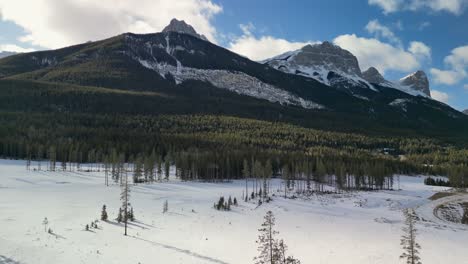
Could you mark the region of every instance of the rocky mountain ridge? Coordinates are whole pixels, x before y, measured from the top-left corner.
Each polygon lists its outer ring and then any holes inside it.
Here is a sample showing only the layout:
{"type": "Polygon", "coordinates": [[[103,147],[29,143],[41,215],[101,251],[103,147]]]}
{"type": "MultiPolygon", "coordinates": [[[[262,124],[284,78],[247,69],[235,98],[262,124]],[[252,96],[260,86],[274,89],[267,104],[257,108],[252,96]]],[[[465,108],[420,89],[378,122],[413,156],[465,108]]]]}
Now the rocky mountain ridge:
{"type": "Polygon", "coordinates": [[[348,87],[348,84],[364,88],[369,88],[375,90],[372,84],[379,85],[385,87],[397,89],[413,95],[418,95],[430,97],[430,93],[429,82],[426,75],[423,71],[418,71],[407,76],[398,81],[394,82],[389,81],[384,78],[375,67],[371,67],[362,73],[361,71],[358,60],[352,53],[326,41],[319,44],[307,45],[298,50],[285,53],[264,61],[268,65],[282,71],[287,73],[300,75],[315,79],[327,85],[337,87],[348,87]]]}

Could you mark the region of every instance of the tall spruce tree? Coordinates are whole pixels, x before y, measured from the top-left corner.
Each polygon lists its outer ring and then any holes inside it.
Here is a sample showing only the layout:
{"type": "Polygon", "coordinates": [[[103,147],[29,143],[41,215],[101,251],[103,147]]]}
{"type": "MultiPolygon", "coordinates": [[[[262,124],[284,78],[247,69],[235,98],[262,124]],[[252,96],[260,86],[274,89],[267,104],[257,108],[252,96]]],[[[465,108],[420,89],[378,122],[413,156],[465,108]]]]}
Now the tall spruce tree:
{"type": "Polygon", "coordinates": [[[121,187],[121,195],[120,197],[122,202],[123,214],[124,227],[125,229],[124,233],[125,237],[127,235],[127,231],[128,215],[128,207],[130,204],[129,200],[130,198],[130,188],[128,182],[128,176],[127,169],[125,169],[125,172],[122,181],[123,181],[121,187]]]}
{"type": "Polygon", "coordinates": [[[407,264],[421,264],[419,254],[419,250],[421,249],[420,245],[416,241],[417,230],[415,226],[415,214],[412,209],[408,209],[404,211],[405,221],[405,225],[402,229],[404,233],[401,239],[401,245],[404,251],[400,257],[400,259],[405,259],[407,264]]]}
{"type": "Polygon", "coordinates": [[[275,252],[277,247],[277,242],[274,237],[279,233],[274,230],[275,222],[275,218],[272,211],[268,211],[264,218],[264,222],[259,230],[260,234],[257,241],[258,246],[259,256],[254,258],[255,264],[274,264],[278,263],[278,256],[275,252]]]}

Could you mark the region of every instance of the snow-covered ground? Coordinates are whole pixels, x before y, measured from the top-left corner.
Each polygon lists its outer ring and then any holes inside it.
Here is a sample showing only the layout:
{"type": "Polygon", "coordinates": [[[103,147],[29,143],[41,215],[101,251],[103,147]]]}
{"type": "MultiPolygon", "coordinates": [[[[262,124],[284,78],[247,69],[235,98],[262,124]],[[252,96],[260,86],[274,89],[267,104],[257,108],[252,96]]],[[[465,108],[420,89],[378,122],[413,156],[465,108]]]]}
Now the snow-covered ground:
{"type": "MultiPolygon", "coordinates": [[[[277,194],[273,202],[256,208],[256,204],[240,202],[245,181],[226,183],[181,182],[173,179],[166,183],[144,184],[132,186],[131,200],[137,221],[130,225],[129,236],[123,236],[123,227],[114,221],[120,205],[120,189],[118,185],[104,186],[103,173],[26,171],[24,161],[0,160],[0,264],[22,263],[26,264],[83,263],[204,263],[227,263],[240,264],[253,263],[252,259],[257,254],[255,241],[266,211],[272,210],[276,217],[278,231],[289,247],[290,253],[305,263],[389,264],[404,263],[399,260],[401,228],[403,224],[402,208],[417,207],[416,211],[421,218],[417,225],[423,264],[456,263],[468,263],[468,226],[447,222],[434,217],[431,210],[441,202],[426,199],[444,188],[423,186],[423,178],[401,176],[401,190],[314,196],[309,199],[284,199],[277,194]],[[213,205],[221,195],[237,197],[241,204],[230,212],[213,210],[213,205]],[[84,231],[85,225],[98,218],[103,204],[107,205],[110,222],[98,222],[99,230],[84,231]],[[50,227],[55,235],[47,234],[42,223],[44,218],[48,218],[50,227]],[[161,213],[165,199],[169,204],[169,214],[161,213]]],[[[468,200],[465,196],[455,195],[456,199],[468,200]]],[[[272,183],[279,188],[281,180],[276,180],[272,183]]]]}

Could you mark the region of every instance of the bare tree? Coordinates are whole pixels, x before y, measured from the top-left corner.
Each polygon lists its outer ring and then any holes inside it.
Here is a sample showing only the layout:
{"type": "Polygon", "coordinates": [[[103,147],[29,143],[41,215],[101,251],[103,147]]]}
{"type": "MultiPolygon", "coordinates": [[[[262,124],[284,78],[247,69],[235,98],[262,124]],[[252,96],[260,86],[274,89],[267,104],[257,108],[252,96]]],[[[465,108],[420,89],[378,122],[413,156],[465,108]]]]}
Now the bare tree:
{"type": "Polygon", "coordinates": [[[403,248],[404,252],[400,257],[400,259],[406,259],[406,264],[421,264],[419,254],[419,250],[421,249],[420,245],[416,241],[417,230],[415,227],[415,215],[414,210],[410,209],[404,210],[405,220],[405,225],[402,229],[404,233],[401,239],[401,244],[403,248]]]}

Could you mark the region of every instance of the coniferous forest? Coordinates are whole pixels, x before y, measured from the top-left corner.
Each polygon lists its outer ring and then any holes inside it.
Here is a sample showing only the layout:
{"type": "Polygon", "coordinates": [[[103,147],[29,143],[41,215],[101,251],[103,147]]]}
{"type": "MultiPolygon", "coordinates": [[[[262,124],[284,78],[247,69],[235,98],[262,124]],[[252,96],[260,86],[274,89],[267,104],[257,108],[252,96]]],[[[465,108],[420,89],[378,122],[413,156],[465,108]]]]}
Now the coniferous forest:
{"type": "Polygon", "coordinates": [[[17,81],[1,81],[1,106],[0,119],[3,125],[0,129],[0,155],[5,158],[25,159],[30,161],[51,160],[50,170],[60,169],[62,164],[103,163],[116,167],[118,163],[134,163],[137,170],[143,172],[136,177],[136,182],[152,181],[155,176],[150,171],[167,171],[170,166],[176,166],[178,176],[184,180],[222,181],[246,177],[263,178],[265,167],[271,167],[272,175],[290,180],[309,181],[332,184],[341,188],[356,189],[392,189],[394,183],[393,174],[420,174],[449,175],[454,183],[463,184],[468,176],[467,169],[468,151],[463,144],[451,144],[450,139],[392,136],[375,131],[370,134],[347,131],[331,132],[324,129],[309,128],[286,118],[282,120],[272,120],[264,117],[264,121],[244,117],[242,113],[232,114],[216,114],[209,110],[191,114],[169,112],[169,104],[164,107],[168,114],[158,114],[152,107],[159,109],[157,98],[163,95],[105,89],[99,88],[17,81]]]}

